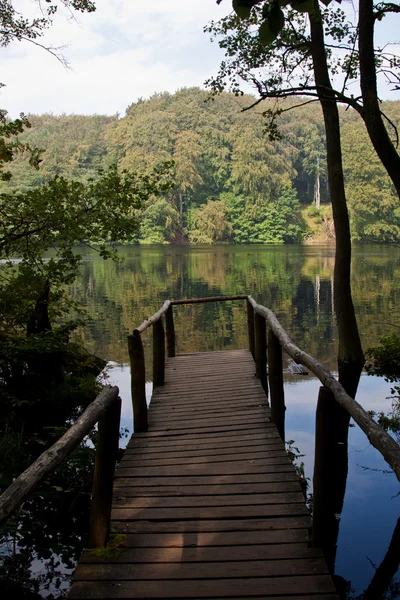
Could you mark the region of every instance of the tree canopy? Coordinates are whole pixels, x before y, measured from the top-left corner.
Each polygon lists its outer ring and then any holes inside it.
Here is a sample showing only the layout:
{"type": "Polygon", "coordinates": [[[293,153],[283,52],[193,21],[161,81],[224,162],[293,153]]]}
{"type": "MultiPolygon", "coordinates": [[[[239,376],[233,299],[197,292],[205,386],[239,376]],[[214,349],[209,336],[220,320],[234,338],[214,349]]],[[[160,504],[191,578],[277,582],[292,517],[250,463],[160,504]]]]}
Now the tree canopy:
{"type": "MultiPolygon", "coordinates": [[[[332,235],[326,167],[326,151],[322,113],[316,104],[306,105],[293,111],[285,109],[295,104],[295,99],[286,99],[282,113],[276,117],[282,139],[270,141],[264,134],[263,110],[241,111],[255,101],[254,97],[224,93],[209,102],[207,91],[194,88],[180,90],[174,94],[156,93],[149,100],[131,103],[125,117],[28,115],[33,126],[19,136],[19,143],[33,147],[44,147],[39,170],[30,168],[26,157],[19,153],[7,168],[13,175],[10,181],[1,183],[0,191],[5,193],[24,192],[35,189],[56,175],[83,183],[98,179],[98,169],[107,169],[116,161],[120,169],[134,170],[143,176],[165,161],[174,160],[171,172],[175,187],[162,193],[155,202],[148,198],[136,215],[140,226],[137,233],[131,232],[130,242],[163,243],[213,243],[217,242],[250,243],[278,243],[311,239],[328,242],[332,235]],[[296,201],[290,203],[283,222],[289,233],[282,235],[274,207],[288,192],[296,201]],[[213,212],[217,217],[215,232],[199,231],[199,224],[209,222],[213,212]],[[268,221],[270,235],[263,234],[257,222],[268,221]],[[318,180],[320,185],[321,209],[316,209],[316,189],[318,180]]],[[[398,201],[395,190],[374,151],[356,110],[340,110],[345,179],[353,240],[367,242],[399,242],[396,212],[398,201]]],[[[400,123],[400,102],[385,102],[382,108],[394,123],[400,123]]],[[[263,109],[274,108],[273,100],[265,100],[263,109]]]]}

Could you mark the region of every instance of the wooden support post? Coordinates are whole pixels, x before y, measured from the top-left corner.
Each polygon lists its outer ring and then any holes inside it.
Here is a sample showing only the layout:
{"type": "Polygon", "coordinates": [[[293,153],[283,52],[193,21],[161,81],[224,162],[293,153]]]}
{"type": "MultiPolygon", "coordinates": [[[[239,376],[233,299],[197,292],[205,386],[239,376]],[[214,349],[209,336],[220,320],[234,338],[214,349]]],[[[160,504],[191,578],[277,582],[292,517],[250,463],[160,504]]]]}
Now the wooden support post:
{"type": "Polygon", "coordinates": [[[256,312],[255,315],[254,325],[255,333],[255,353],[256,375],[259,379],[266,394],[268,397],[268,388],[266,366],[267,368],[267,353],[266,330],[266,323],[265,318],[256,312]]]}
{"type": "Polygon", "coordinates": [[[94,474],[90,512],[89,539],[89,548],[104,547],[107,543],[110,532],[110,523],[113,489],[113,483],[115,467],[119,445],[119,438],[121,407],[121,399],[118,397],[106,411],[99,421],[98,428],[94,474]]]}
{"type": "Polygon", "coordinates": [[[173,316],[173,308],[171,303],[165,314],[166,327],[167,349],[167,357],[175,357],[175,332],[173,316]]]}
{"type": "Polygon", "coordinates": [[[270,393],[271,417],[271,421],[275,423],[282,440],[285,441],[285,404],[284,393],[283,374],[282,349],[279,341],[271,329],[269,329],[268,338],[268,374],[270,393]]]}
{"type": "Polygon", "coordinates": [[[162,318],[153,323],[153,387],[161,386],[164,384],[165,374],[165,336],[162,318]]]}
{"type": "Polygon", "coordinates": [[[129,335],[128,340],[131,374],[131,392],[133,408],[134,422],[134,432],[147,432],[148,428],[147,407],[145,385],[146,381],[145,368],[145,360],[142,342],[140,335],[129,335]]]}
{"type": "Polygon", "coordinates": [[[250,302],[247,300],[246,304],[247,306],[247,319],[248,333],[249,349],[255,361],[255,342],[254,319],[254,310],[250,302]]]}
{"type": "Polygon", "coordinates": [[[313,518],[312,541],[313,545],[322,548],[330,571],[333,572],[334,568],[340,516],[342,510],[346,484],[348,465],[347,448],[348,414],[336,401],[332,393],[326,387],[320,387],[316,415],[315,452],[315,457],[313,483],[313,518]]]}

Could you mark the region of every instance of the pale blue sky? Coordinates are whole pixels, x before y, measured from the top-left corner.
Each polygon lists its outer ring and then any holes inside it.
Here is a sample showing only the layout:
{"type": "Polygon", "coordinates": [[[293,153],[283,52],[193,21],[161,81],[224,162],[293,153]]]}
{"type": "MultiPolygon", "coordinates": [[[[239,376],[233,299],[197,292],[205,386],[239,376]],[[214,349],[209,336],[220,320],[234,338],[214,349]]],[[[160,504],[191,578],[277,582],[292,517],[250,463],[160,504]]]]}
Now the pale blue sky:
{"type": "MultiPolygon", "coordinates": [[[[223,54],[215,43],[211,44],[208,35],[203,33],[203,26],[209,21],[228,13],[231,7],[231,0],[224,0],[218,7],[215,0],[150,0],[146,2],[134,0],[96,0],[97,10],[94,14],[78,15],[76,20],[69,20],[60,15],[43,40],[45,44],[64,45],[63,53],[71,67],[68,71],[54,57],[29,43],[14,43],[6,49],[1,48],[2,68],[0,81],[7,85],[2,91],[1,105],[15,118],[22,110],[26,113],[43,113],[124,114],[126,107],[139,97],[147,97],[157,91],[175,91],[179,87],[201,85],[209,76],[216,73],[223,54]]],[[[379,26],[378,43],[394,42],[400,35],[400,17],[395,15],[379,26]]],[[[33,9],[34,3],[29,0],[19,0],[12,3],[25,14],[33,9]]],[[[382,91],[382,97],[400,98],[382,91]]],[[[348,3],[346,11],[352,12],[352,4],[348,3]]]]}

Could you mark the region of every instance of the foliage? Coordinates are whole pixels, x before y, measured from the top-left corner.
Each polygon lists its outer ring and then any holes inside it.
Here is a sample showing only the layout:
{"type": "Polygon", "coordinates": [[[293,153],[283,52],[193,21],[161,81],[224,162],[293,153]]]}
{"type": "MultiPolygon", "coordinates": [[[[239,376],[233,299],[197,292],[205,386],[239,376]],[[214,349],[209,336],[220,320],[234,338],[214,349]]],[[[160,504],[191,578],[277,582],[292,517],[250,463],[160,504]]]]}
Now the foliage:
{"type": "Polygon", "coordinates": [[[298,460],[304,457],[304,454],[301,453],[298,447],[294,446],[295,440],[289,440],[285,442],[287,455],[293,464],[297,475],[299,479],[302,489],[304,495],[307,500],[307,503],[310,507],[312,503],[312,495],[307,493],[310,484],[309,483],[310,479],[305,476],[304,462],[298,460]]]}
{"type": "Polygon", "coordinates": [[[366,356],[369,361],[366,366],[367,371],[369,375],[375,375],[384,377],[386,381],[394,382],[400,380],[400,336],[393,334],[392,335],[382,338],[380,346],[368,348],[366,352],[366,356]]]}
{"type": "Polygon", "coordinates": [[[180,222],[179,215],[174,206],[173,206],[164,199],[160,199],[149,204],[143,212],[141,216],[140,232],[141,242],[150,244],[155,243],[166,243],[174,240],[176,234],[180,227],[180,222]]]}
{"type": "MultiPolygon", "coordinates": [[[[72,282],[76,277],[82,256],[73,249],[76,244],[82,243],[96,245],[101,256],[107,258],[116,256],[116,249],[109,246],[118,242],[128,242],[135,236],[138,228],[138,209],[152,198],[163,193],[171,187],[166,178],[168,164],[149,175],[139,175],[123,171],[119,173],[115,166],[100,174],[97,181],[91,180],[86,184],[69,180],[57,175],[39,187],[32,188],[25,192],[4,193],[0,195],[0,252],[4,262],[1,266],[0,301],[1,329],[9,331],[18,331],[27,326],[35,310],[33,330],[38,327],[39,314],[52,302],[55,306],[54,317],[63,312],[70,304],[65,294],[65,285],[72,282]],[[52,248],[52,255],[45,258],[43,253],[52,248]],[[15,264],[14,257],[19,257],[19,263],[15,264]]],[[[50,329],[50,323],[43,327],[50,329]]]]}
{"type": "Polygon", "coordinates": [[[23,432],[25,437],[35,432],[40,437],[40,432],[43,428],[60,422],[64,423],[66,418],[72,418],[76,410],[90,403],[101,389],[97,377],[106,364],[103,360],[90,354],[78,343],[69,341],[69,329],[61,328],[29,336],[18,335],[2,336],[0,348],[0,388],[2,400],[0,407],[1,425],[0,432],[6,433],[8,428],[14,432],[23,432]]]}
{"type": "Polygon", "coordinates": [[[382,242],[397,242],[400,238],[400,217],[399,198],[372,146],[364,129],[355,123],[351,123],[343,130],[342,143],[345,179],[347,184],[346,189],[352,229],[352,236],[355,241],[382,242]]]}
{"type": "Polygon", "coordinates": [[[226,206],[222,200],[209,200],[206,205],[201,205],[198,209],[194,211],[190,219],[192,226],[189,235],[190,242],[210,244],[217,242],[226,241],[229,239],[232,229],[226,218],[227,214],[226,206]]]}
{"type": "MultiPolygon", "coordinates": [[[[260,98],[274,97],[279,98],[298,96],[319,98],[323,90],[318,90],[313,79],[310,46],[312,42],[307,24],[308,15],[314,16],[320,9],[326,37],[326,52],[332,74],[341,74],[341,86],[334,90],[336,100],[352,107],[364,118],[362,100],[346,92],[359,76],[361,55],[357,46],[358,36],[357,25],[350,22],[344,10],[330,0],[323,0],[315,6],[313,0],[232,0],[233,12],[218,23],[212,22],[204,29],[217,37],[222,36],[219,42],[220,47],[226,50],[226,60],[222,62],[218,76],[208,82],[216,93],[227,87],[240,94],[240,78],[256,86],[260,98]],[[267,65],[267,72],[260,78],[254,77],[254,71],[267,65]]],[[[398,71],[400,63],[397,55],[386,48],[375,48],[375,60],[378,73],[386,73],[387,83],[396,85],[399,79],[398,71]]],[[[374,7],[374,18],[380,22],[387,14],[400,12],[399,7],[392,3],[376,3],[374,7]]],[[[270,120],[269,127],[271,135],[278,133],[275,118],[282,111],[279,105],[272,110],[268,108],[265,114],[270,120]]],[[[223,0],[217,0],[218,5],[223,0]]]]}
{"type": "Polygon", "coordinates": [[[28,143],[22,144],[16,136],[24,131],[25,128],[30,128],[31,124],[22,113],[19,118],[12,121],[7,120],[7,111],[0,109],[0,181],[10,181],[12,174],[10,170],[4,171],[4,165],[12,162],[17,154],[25,153],[29,158],[29,164],[33,167],[37,167],[40,161],[40,157],[41,151],[36,148],[32,148],[28,143]]]}
{"type": "Polygon", "coordinates": [[[288,187],[282,191],[281,195],[274,201],[267,203],[260,202],[258,206],[253,207],[245,202],[242,196],[236,197],[232,195],[226,195],[229,216],[232,224],[232,232],[233,241],[237,243],[287,243],[300,242],[305,234],[305,226],[300,216],[300,207],[295,190],[288,187]]]}
{"type": "MultiPolygon", "coordinates": [[[[254,225],[282,195],[284,190],[290,188],[296,191],[298,200],[303,207],[315,204],[315,187],[319,175],[321,195],[321,209],[316,221],[310,220],[312,226],[325,231],[319,238],[333,237],[330,218],[324,221],[329,195],[327,180],[323,121],[320,108],[312,104],[290,111],[295,101],[287,99],[281,107],[285,109],[276,120],[282,140],[269,141],[264,134],[264,118],[258,110],[242,111],[256,100],[251,96],[236,97],[232,94],[224,93],[207,102],[207,92],[194,88],[180,90],[175,94],[155,94],[148,100],[131,104],[124,118],[93,116],[29,116],[32,126],[19,136],[21,144],[48,149],[41,154],[40,170],[31,169],[22,154],[17,154],[9,167],[12,177],[10,181],[0,183],[0,191],[9,194],[13,192],[24,193],[36,189],[55,176],[89,185],[91,180],[98,181],[100,169],[105,174],[110,166],[117,161],[120,172],[125,169],[147,176],[165,161],[170,161],[170,178],[174,180],[174,187],[161,192],[158,198],[149,197],[133,215],[141,224],[138,232],[133,231],[129,243],[179,243],[212,238],[194,226],[193,215],[211,199],[224,202],[226,228],[214,236],[215,240],[237,243],[247,243],[252,240],[258,243],[282,242],[282,227],[271,230],[269,225],[255,231],[254,225]]],[[[344,167],[353,241],[399,242],[399,237],[396,195],[368,140],[362,124],[353,110],[341,112],[344,167]]],[[[394,124],[400,122],[400,102],[386,102],[382,106],[394,124]]],[[[274,103],[266,99],[264,108],[274,107],[274,103]]],[[[289,238],[300,242],[302,235],[295,234],[289,238]]],[[[293,223],[304,228],[296,217],[293,223]]]]}
{"type": "Polygon", "coordinates": [[[0,542],[2,549],[0,564],[0,584],[3,594],[10,597],[38,598],[43,597],[60,598],[65,596],[65,581],[69,579],[71,571],[75,566],[81,552],[87,543],[87,535],[91,486],[91,474],[94,463],[94,449],[83,444],[44,481],[40,484],[14,517],[0,528],[0,542]]]}
{"type": "MultiPolygon", "coordinates": [[[[381,346],[368,348],[366,352],[366,356],[369,361],[366,365],[367,375],[374,375],[384,377],[386,381],[393,382],[400,382],[400,337],[396,333],[389,336],[385,337],[380,340],[381,346]]],[[[386,430],[392,431],[400,441],[400,386],[396,385],[391,388],[392,407],[388,414],[381,411],[377,414],[371,411],[372,416],[376,417],[379,424],[386,430]]]]}
{"type": "Polygon", "coordinates": [[[0,46],[5,47],[14,41],[25,41],[36,42],[53,23],[53,20],[60,6],[67,8],[72,16],[73,11],[84,12],[92,12],[96,10],[95,4],[90,0],[46,0],[46,4],[42,5],[40,0],[34,0],[38,7],[38,17],[29,19],[23,16],[13,5],[12,1],[8,0],[0,0],[0,46]]]}

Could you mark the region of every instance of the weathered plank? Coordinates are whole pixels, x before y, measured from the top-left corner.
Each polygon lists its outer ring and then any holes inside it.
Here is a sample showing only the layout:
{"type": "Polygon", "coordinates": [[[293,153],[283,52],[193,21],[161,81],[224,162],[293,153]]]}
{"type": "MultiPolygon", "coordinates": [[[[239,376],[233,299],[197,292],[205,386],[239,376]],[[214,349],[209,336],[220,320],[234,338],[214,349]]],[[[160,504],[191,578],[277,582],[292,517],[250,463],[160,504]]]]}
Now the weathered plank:
{"type": "Polygon", "coordinates": [[[188,563],[205,561],[210,562],[223,561],[227,562],[248,560],[252,561],[286,559],[322,558],[322,553],[321,549],[305,547],[304,543],[268,544],[234,546],[236,545],[210,547],[209,545],[192,547],[164,547],[164,540],[160,540],[159,547],[142,548],[136,547],[125,549],[123,553],[111,553],[107,556],[100,558],[86,550],[81,557],[80,563],[94,563],[98,562],[105,563],[178,563],[183,562],[188,563]]]}
{"type": "MultiPolygon", "coordinates": [[[[261,494],[283,492],[291,492],[298,491],[298,481],[294,477],[292,481],[273,482],[242,485],[235,484],[227,485],[207,485],[207,493],[211,496],[222,495],[226,496],[235,495],[247,495],[251,498],[256,494],[261,494]]],[[[122,486],[124,495],[139,497],[144,496],[177,496],[181,497],[190,496],[198,496],[204,494],[203,486],[197,485],[182,485],[178,487],[169,485],[145,486],[129,486],[129,480],[117,480],[114,489],[116,495],[121,495],[121,488],[122,486]]]]}
{"type": "Polygon", "coordinates": [[[172,449],[167,445],[164,450],[156,450],[150,451],[145,447],[128,448],[125,452],[126,460],[130,457],[140,460],[141,458],[149,460],[157,460],[162,457],[175,458],[180,458],[183,454],[186,458],[193,457],[215,455],[216,448],[220,456],[227,454],[235,454],[244,455],[265,450],[266,449],[270,450],[277,447],[281,448],[279,437],[266,440],[259,440],[258,444],[252,440],[245,442],[236,442],[217,444],[212,444],[211,449],[208,444],[204,447],[194,446],[185,446],[180,450],[172,449]]]}
{"type": "Polygon", "coordinates": [[[179,477],[140,477],[136,475],[128,477],[121,474],[120,469],[116,471],[114,483],[114,487],[129,486],[152,486],[156,487],[169,486],[184,486],[188,485],[199,486],[220,486],[225,485],[248,484],[252,485],[261,481],[273,482],[288,481],[296,481],[298,484],[298,478],[293,469],[288,465],[284,465],[279,467],[285,471],[274,472],[272,469],[277,467],[271,467],[265,470],[265,477],[260,477],[260,474],[241,474],[213,476],[188,476],[183,479],[179,477]]]}
{"type": "MultiPolygon", "coordinates": [[[[256,540],[256,532],[262,532],[262,538],[264,544],[269,533],[275,530],[283,530],[288,534],[289,530],[311,528],[311,520],[309,515],[284,517],[283,516],[258,519],[253,518],[249,519],[199,520],[171,521],[113,521],[113,529],[118,532],[129,533],[182,533],[195,544],[199,533],[212,533],[219,542],[217,545],[224,545],[223,541],[228,532],[242,532],[243,534],[250,532],[256,540]],[[217,531],[222,534],[217,536],[217,531]]],[[[248,537],[247,543],[251,543],[248,537]]]]}
{"type": "Polygon", "coordinates": [[[138,466],[153,466],[157,464],[161,466],[172,465],[184,465],[205,464],[209,464],[217,462],[222,462],[244,460],[251,460],[264,458],[281,457],[287,457],[284,450],[281,447],[249,453],[241,454],[237,452],[233,454],[214,455],[210,455],[194,457],[193,456],[189,457],[184,456],[172,458],[160,456],[159,455],[156,461],[142,457],[134,457],[134,455],[126,455],[124,463],[125,467],[138,466]]]}
{"type": "Polygon", "coordinates": [[[216,495],[181,497],[140,497],[132,496],[132,492],[123,495],[120,493],[114,495],[114,506],[117,507],[153,508],[159,506],[164,508],[179,507],[213,507],[220,506],[225,507],[229,506],[260,505],[276,504],[280,502],[285,503],[304,503],[304,496],[300,491],[293,492],[264,494],[230,495],[216,495]]]}
{"type": "MultiPolygon", "coordinates": [[[[129,548],[154,548],[164,550],[171,548],[187,549],[192,548],[198,551],[202,548],[209,549],[229,548],[242,546],[255,548],[259,546],[280,545],[291,546],[299,542],[302,548],[307,548],[308,530],[301,527],[288,529],[272,529],[253,531],[224,531],[222,535],[217,535],[213,532],[175,532],[153,533],[148,531],[142,532],[134,532],[126,531],[122,542],[123,551],[109,554],[118,557],[120,563],[129,548]]],[[[94,554],[90,554],[94,563],[99,557],[94,554]]],[[[121,523],[118,522],[117,527],[121,531],[121,523]]]]}
{"type": "Polygon", "coordinates": [[[242,579],[204,579],[181,581],[177,580],[145,581],[129,581],[121,580],[116,586],[115,577],[110,581],[99,582],[87,581],[77,581],[72,588],[69,598],[121,598],[144,599],[175,598],[238,598],[245,596],[255,596],[259,598],[261,594],[268,597],[279,595],[297,594],[297,598],[302,594],[310,600],[310,595],[323,592],[335,593],[335,589],[330,575],[314,575],[283,577],[258,577],[242,579]]]}
{"type": "Polygon", "coordinates": [[[234,434],[239,431],[254,432],[258,432],[271,430],[276,431],[276,426],[268,421],[263,422],[239,423],[222,425],[212,424],[205,426],[191,429],[189,434],[183,429],[175,429],[169,428],[167,424],[162,428],[150,431],[146,434],[139,433],[135,434],[139,437],[157,438],[166,437],[179,436],[183,439],[198,439],[198,437],[208,434],[216,434],[220,433],[229,434],[234,434]]]}
{"type": "Polygon", "coordinates": [[[247,559],[241,561],[205,562],[193,562],[189,564],[185,562],[177,562],[171,563],[165,562],[158,564],[156,568],[151,564],[143,563],[139,565],[134,563],[100,563],[95,566],[91,564],[81,564],[77,567],[74,577],[75,581],[123,580],[169,580],[218,579],[222,577],[237,578],[262,576],[267,577],[305,575],[327,573],[327,567],[325,561],[320,558],[279,559],[267,561],[252,561],[247,559]]]}
{"type": "Polygon", "coordinates": [[[158,520],[162,521],[181,520],[209,520],[213,519],[256,518],[281,516],[304,515],[308,515],[308,510],[304,503],[299,503],[286,504],[282,502],[281,504],[244,506],[224,506],[177,508],[139,508],[121,507],[114,504],[111,516],[112,520],[158,520]]]}
{"type": "Polygon", "coordinates": [[[201,450],[201,449],[234,447],[247,446],[252,444],[257,445],[265,443],[266,444],[274,442],[281,442],[279,435],[276,430],[273,428],[267,431],[255,432],[249,436],[247,433],[236,433],[234,436],[230,434],[224,435],[225,434],[198,437],[194,439],[176,439],[172,445],[167,441],[162,438],[158,439],[153,439],[151,445],[147,444],[145,439],[135,438],[130,441],[127,446],[128,451],[140,452],[144,451],[149,453],[162,451],[182,451],[182,449],[201,450]]]}

